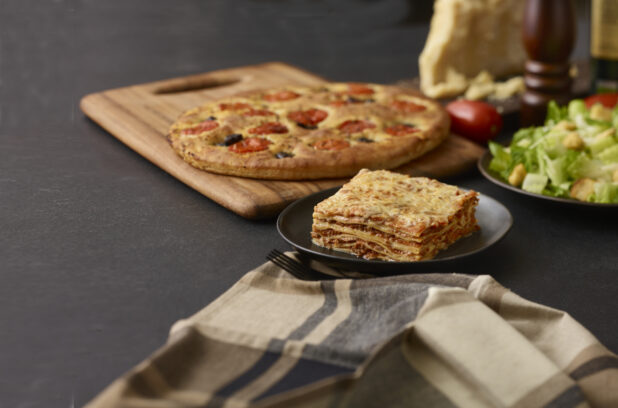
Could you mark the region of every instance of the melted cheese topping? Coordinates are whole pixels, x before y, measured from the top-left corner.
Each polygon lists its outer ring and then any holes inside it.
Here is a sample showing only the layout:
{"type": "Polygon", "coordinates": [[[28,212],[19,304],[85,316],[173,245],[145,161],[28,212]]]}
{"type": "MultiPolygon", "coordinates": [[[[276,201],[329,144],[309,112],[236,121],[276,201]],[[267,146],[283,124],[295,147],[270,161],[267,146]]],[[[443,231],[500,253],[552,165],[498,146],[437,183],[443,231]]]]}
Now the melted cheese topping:
{"type": "Polygon", "coordinates": [[[350,182],[345,185],[334,195],[316,206],[315,212],[341,216],[345,218],[358,217],[367,220],[375,219],[407,230],[420,228],[424,229],[436,223],[449,222],[449,217],[456,213],[462,206],[464,202],[477,193],[471,192],[467,193],[454,186],[444,184],[432,179],[421,177],[411,177],[401,174],[383,170],[371,171],[363,169],[350,182]]]}

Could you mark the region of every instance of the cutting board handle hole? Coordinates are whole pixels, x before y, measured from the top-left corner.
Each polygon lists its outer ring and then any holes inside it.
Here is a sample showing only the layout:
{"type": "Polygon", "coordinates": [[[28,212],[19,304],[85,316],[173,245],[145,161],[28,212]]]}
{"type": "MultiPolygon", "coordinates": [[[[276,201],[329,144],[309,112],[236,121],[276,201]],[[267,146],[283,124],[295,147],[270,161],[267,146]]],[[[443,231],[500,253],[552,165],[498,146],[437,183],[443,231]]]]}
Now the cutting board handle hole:
{"type": "Polygon", "coordinates": [[[242,80],[239,78],[203,78],[201,79],[196,79],[189,81],[185,81],[163,85],[155,90],[154,93],[159,95],[164,94],[175,94],[191,92],[224,87],[234,85],[242,80]]]}

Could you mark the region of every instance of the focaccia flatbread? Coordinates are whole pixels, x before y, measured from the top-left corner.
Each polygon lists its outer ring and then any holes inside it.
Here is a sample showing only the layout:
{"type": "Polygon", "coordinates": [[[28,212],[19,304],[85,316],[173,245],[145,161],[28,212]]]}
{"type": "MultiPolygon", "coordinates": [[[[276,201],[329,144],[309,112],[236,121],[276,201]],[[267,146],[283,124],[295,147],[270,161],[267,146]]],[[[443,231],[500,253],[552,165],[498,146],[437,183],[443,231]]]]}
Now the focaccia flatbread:
{"type": "Polygon", "coordinates": [[[449,116],[439,104],[412,91],[382,85],[350,83],[331,83],[316,87],[293,86],[232,97],[208,103],[184,113],[170,128],[168,139],[175,151],[192,166],[215,173],[263,179],[279,179],[290,180],[344,177],[353,175],[363,168],[376,169],[392,169],[422,155],[440,144],[449,133],[449,116]]]}

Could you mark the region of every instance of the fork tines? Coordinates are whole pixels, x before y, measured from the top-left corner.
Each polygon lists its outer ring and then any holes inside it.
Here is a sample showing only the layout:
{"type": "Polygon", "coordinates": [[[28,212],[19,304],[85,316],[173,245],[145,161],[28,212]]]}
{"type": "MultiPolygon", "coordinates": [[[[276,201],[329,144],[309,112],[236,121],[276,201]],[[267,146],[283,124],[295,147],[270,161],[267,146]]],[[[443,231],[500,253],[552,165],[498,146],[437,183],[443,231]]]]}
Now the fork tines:
{"type": "Polygon", "coordinates": [[[269,260],[281,268],[285,270],[297,278],[303,280],[310,280],[333,279],[331,276],[322,274],[314,270],[274,248],[266,257],[269,260]]]}

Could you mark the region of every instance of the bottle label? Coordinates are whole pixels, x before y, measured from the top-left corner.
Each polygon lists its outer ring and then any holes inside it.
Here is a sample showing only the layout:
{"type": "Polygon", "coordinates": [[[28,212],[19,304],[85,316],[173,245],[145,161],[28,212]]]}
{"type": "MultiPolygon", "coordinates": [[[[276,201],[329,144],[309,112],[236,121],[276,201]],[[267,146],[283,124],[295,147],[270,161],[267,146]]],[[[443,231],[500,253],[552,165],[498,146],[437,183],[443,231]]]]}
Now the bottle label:
{"type": "Polygon", "coordinates": [[[608,59],[618,59],[618,0],[593,0],[591,14],[591,40],[590,49],[592,57],[608,59]]]}

